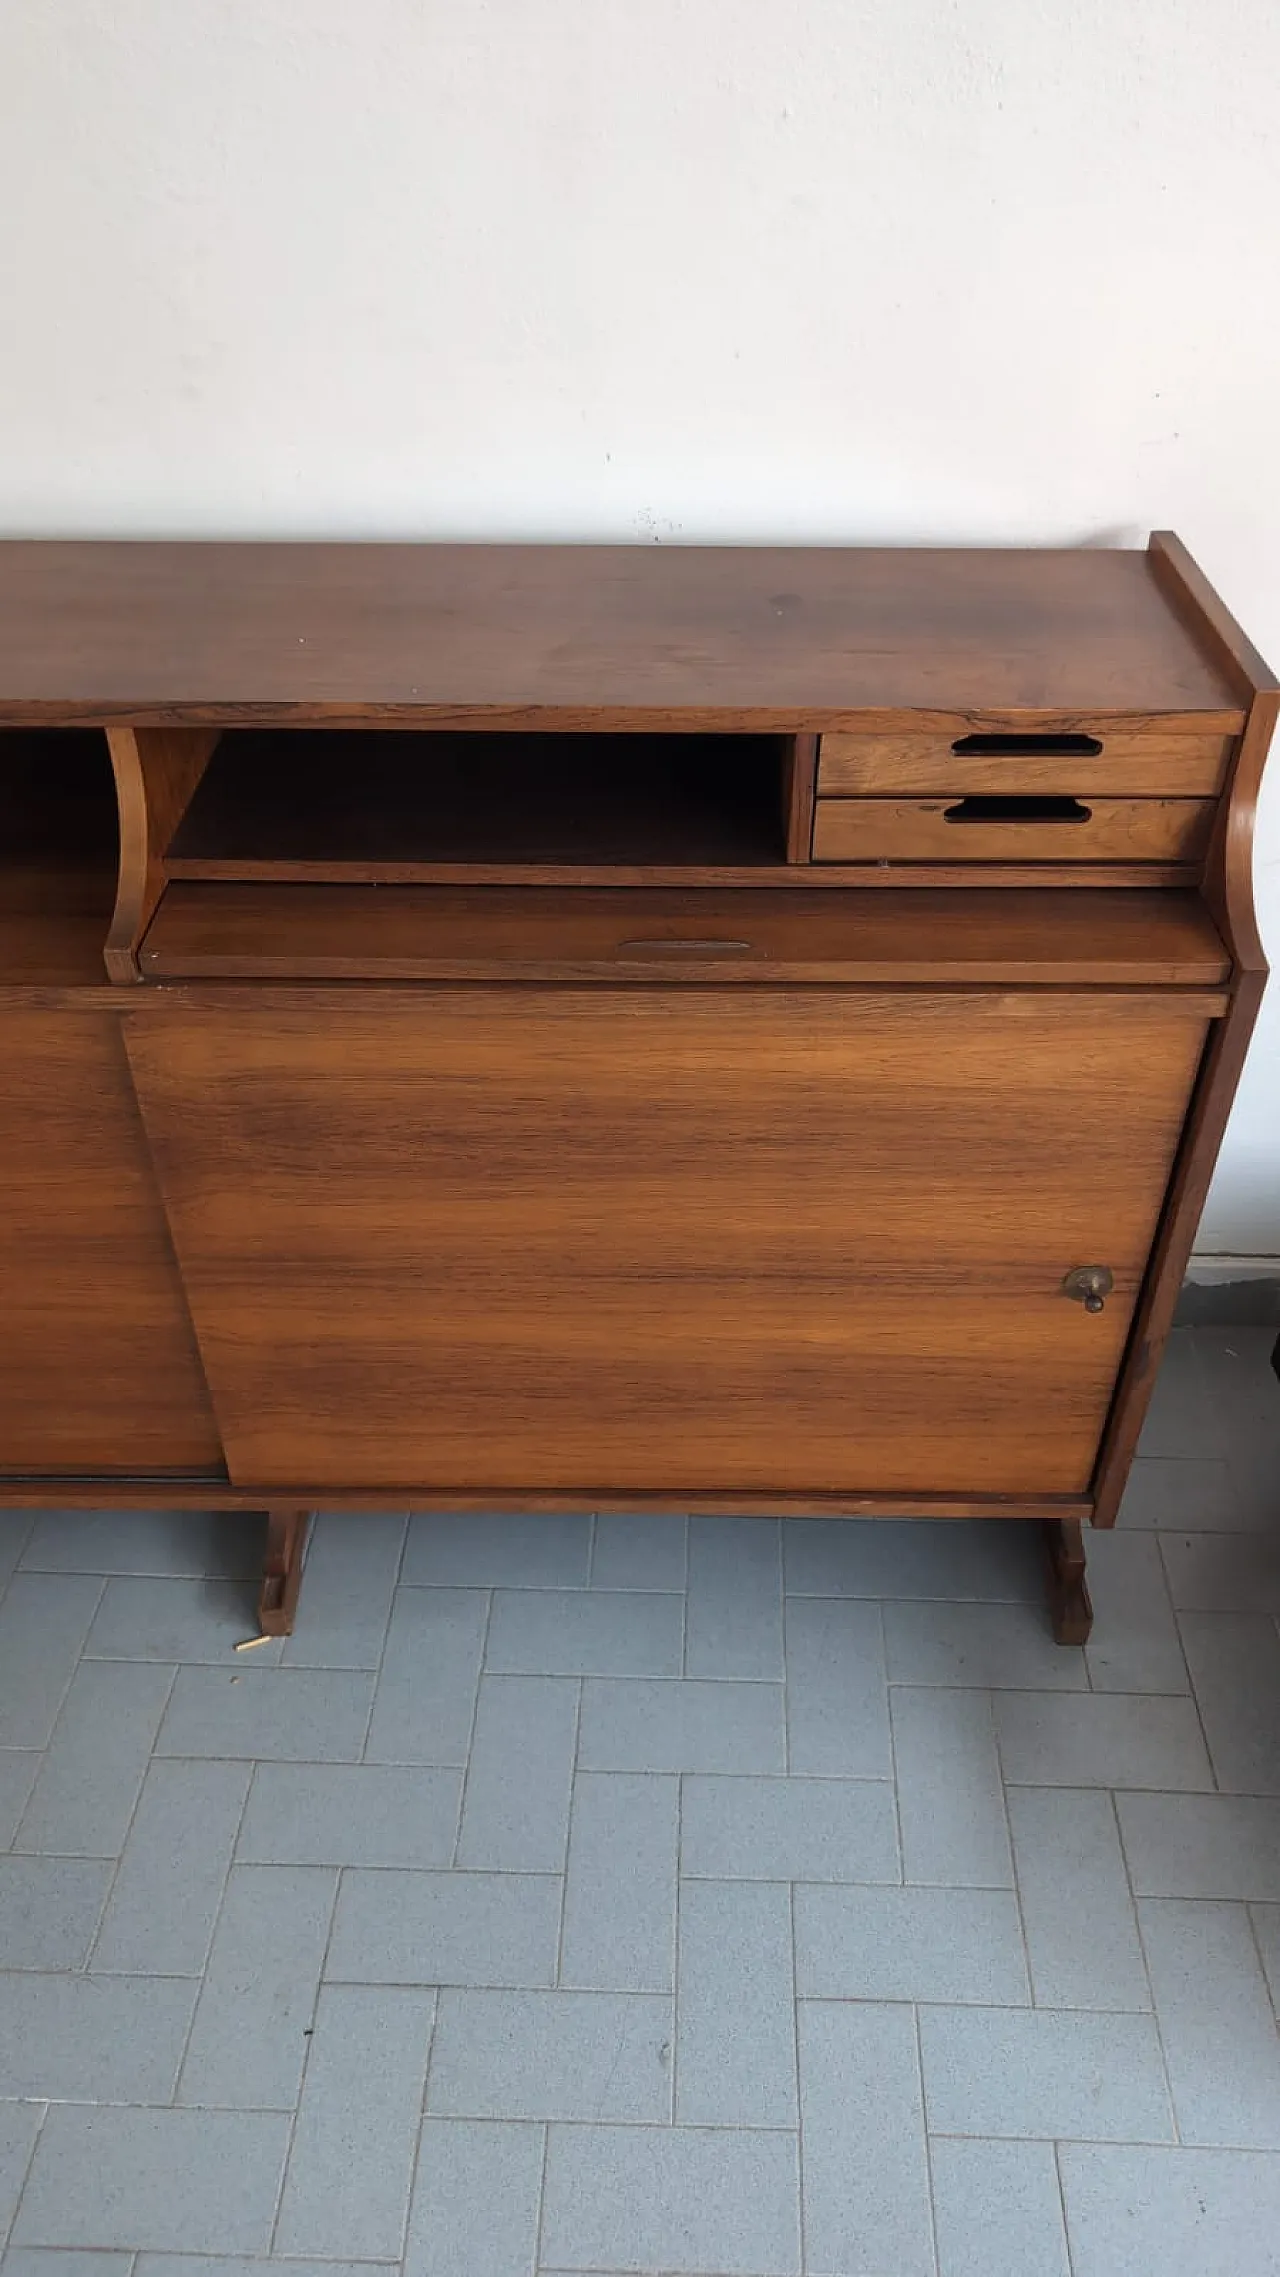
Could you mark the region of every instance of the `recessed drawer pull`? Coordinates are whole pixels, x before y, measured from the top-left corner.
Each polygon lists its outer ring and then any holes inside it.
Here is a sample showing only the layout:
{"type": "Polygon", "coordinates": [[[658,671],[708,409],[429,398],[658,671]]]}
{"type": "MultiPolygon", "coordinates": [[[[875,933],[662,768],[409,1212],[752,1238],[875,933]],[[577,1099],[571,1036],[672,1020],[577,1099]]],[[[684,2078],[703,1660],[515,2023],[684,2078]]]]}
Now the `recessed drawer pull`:
{"type": "Polygon", "coordinates": [[[749,953],[753,952],[753,944],[746,940],[698,937],[692,938],[640,938],[622,940],[618,945],[618,953],[632,952],[678,954],[702,953],[706,954],[749,953]]]}
{"type": "Polygon", "coordinates": [[[1103,742],[1092,735],[1081,733],[976,733],[963,736],[952,742],[951,751],[958,756],[1013,757],[1047,756],[1096,757],[1103,752],[1103,742]]]}
{"type": "Polygon", "coordinates": [[[948,823],[969,824],[1077,824],[1090,821],[1093,809],[1075,798],[1043,796],[1008,797],[975,795],[963,799],[945,810],[944,818],[948,823]]]}

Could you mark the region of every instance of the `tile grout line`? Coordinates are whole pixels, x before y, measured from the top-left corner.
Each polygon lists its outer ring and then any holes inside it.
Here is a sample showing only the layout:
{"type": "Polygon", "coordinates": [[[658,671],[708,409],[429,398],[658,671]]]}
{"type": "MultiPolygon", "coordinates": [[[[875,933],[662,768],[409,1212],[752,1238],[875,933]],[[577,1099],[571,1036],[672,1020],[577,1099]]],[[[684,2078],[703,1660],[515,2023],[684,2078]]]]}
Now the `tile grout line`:
{"type": "MultiPolygon", "coordinates": [[[[848,1995],[824,1992],[798,1994],[799,2003],[848,2008],[913,2006],[923,2010],[959,2011],[1022,2018],[1038,2015],[1087,2020],[1100,2018],[1151,2021],[1153,2011],[1148,2008],[1122,2007],[1097,2007],[1037,2008],[1029,2001],[917,1998],[902,1994],[848,1995]]],[[[604,1999],[628,2001],[668,2000],[668,1993],[651,1988],[584,1986],[556,1986],[479,1985],[471,1978],[444,1977],[425,1984],[422,1979],[342,1977],[326,1979],[327,1983],[357,1988],[401,1991],[446,1990],[513,1995],[524,1993],[551,1994],[559,1990],[590,2000],[604,1999]]],[[[601,2125],[664,2125],[668,2122],[613,2120],[602,2117],[588,2121],[561,2119],[556,2123],[601,2125]]],[[[897,1890],[898,1884],[820,1886],[856,1888],[860,1892],[897,1890]]],[[[749,2122],[748,2131],[777,2132],[772,2122],[749,2122]]],[[[197,1980],[189,1978],[150,1978],[144,1981],[189,1984],[197,1980]]],[[[769,1883],[735,1883],[733,1887],[780,1887],[776,1879],[769,1883]]],[[[365,1869],[306,1868],[305,1872],[361,1871],[365,1869]]],[[[729,2123],[701,2121],[688,2123],[716,2128],[729,2123]]],[[[969,1885],[950,1885],[953,1890],[969,1895],[969,1885]]],[[[37,1974],[53,1975],[59,1972],[13,1972],[25,1977],[37,1974]]],[[[1162,1902],[1204,1902],[1234,1904],[1244,1901],[1157,1901],[1162,1902]]],[[[956,2129],[936,2128],[938,2134],[957,2133],[956,2129]]],[[[53,2101],[73,2101],[81,2099],[57,2096],[53,2101]]],[[[238,2106],[210,2105],[206,2108],[242,2108],[238,2106]]],[[[1007,1889],[985,1894],[1010,1895],[1007,1889]]],[[[487,2114],[477,2113],[471,2116],[482,2119],[487,2114]]],[[[283,1871],[288,1869],[268,1868],[264,1871],[283,1871]]],[[[815,1885],[796,1884],[797,1889],[815,1885]]],[[[543,1875],[539,1879],[550,1880],[553,1876],[543,1875]]]]}
{"type": "MultiPolygon", "coordinates": [[[[449,1594],[465,1591],[480,1592],[490,1588],[535,1596],[566,1596],[579,1600],[592,1593],[585,1581],[549,1580],[519,1578],[490,1582],[481,1580],[409,1581],[397,1583],[397,1590],[417,1594],[449,1594]]],[[[628,1597],[677,1596],[684,1594],[684,1584],[665,1579],[651,1582],[611,1581],[598,1585],[598,1594],[628,1597]]],[[[321,1667],[325,1664],[300,1664],[321,1667]]],[[[494,1671],[498,1673],[519,1673],[506,1671],[494,1671]]],[[[188,1578],[168,1576],[159,1578],[188,1578]]]]}
{"type": "Polygon", "coordinates": [[[22,1562],[29,1547],[37,1525],[39,1513],[33,1511],[27,1515],[25,1530],[11,1566],[0,1588],[0,1610],[5,1605],[13,1579],[20,1571],[29,1570],[24,1568],[22,1562]]]}
{"type": "MultiPolygon", "coordinates": [[[[320,1771],[341,1770],[463,1770],[460,1758],[446,1763],[409,1756],[365,1764],[347,1757],[260,1757],[245,1755],[222,1756],[175,1754],[154,1758],[160,1764],[243,1763],[255,1768],[320,1771]]],[[[822,1786],[884,1788],[890,1784],[890,1773],[857,1772],[853,1773],[803,1772],[791,1774],[772,1767],[764,1770],[697,1770],[689,1775],[785,1784],[789,1779],[822,1786]]],[[[594,1681],[598,1682],[667,1681],[662,1679],[603,1679],[595,1672],[538,1672],[532,1675],[559,1683],[594,1681]]],[[[1203,1789],[1154,1789],[1135,1786],[1122,1789],[1126,1793],[1149,1793],[1167,1797],[1195,1796],[1205,1800],[1211,1791],[1203,1789]]],[[[88,1853],[50,1849],[37,1852],[16,1852],[19,1857],[109,1858],[109,1853],[88,1853]]],[[[1231,1799],[1280,1800],[1269,1790],[1231,1790],[1231,1799]]],[[[635,1771],[626,1767],[600,1775],[678,1776],[673,1769],[635,1771]]],[[[309,1669],[295,1673],[316,1674],[368,1674],[368,1671],[322,1671],[309,1669]]],[[[758,1689],[782,1690],[778,1679],[761,1680],[758,1689]]],[[[0,1760],[5,1754],[26,1755],[40,1750],[0,1748],[0,1760]]],[[[527,1681],[531,1672],[521,1672],[503,1680],[527,1681]]],[[[1035,1787],[1037,1783],[1021,1780],[1008,1782],[1013,1787],[1035,1787]]],[[[697,1683],[720,1681],[712,1679],[691,1679],[697,1683]]]]}
{"type": "Polygon", "coordinates": [[[1195,1705],[1197,1720],[1214,1784],[1214,1791],[1220,1791],[1215,1760],[1210,1746],[1197,1691],[1187,1653],[1182,1626],[1182,1613],[1175,1600],[1172,1577],[1169,1571],[1163,1535],[1157,1531],[1157,1562],[1164,1599],[1177,1640],[1179,1654],[1187,1680],[1186,1690],[1195,1705]]]}
{"type": "Polygon", "coordinates": [[[789,1882],[788,1887],[792,1972],[792,2037],[796,2103],[796,2168],[798,2231],[800,2250],[800,2267],[802,2271],[809,2265],[805,2214],[804,2170],[804,2138],[800,2043],[800,2010],[799,1977],[795,1921],[795,1882],[789,1882]]]}
{"type": "MultiPolygon", "coordinates": [[[[1243,2157],[1273,2161],[1280,2153],[1252,2141],[1227,2141],[1204,2144],[1171,2141],[1167,2135],[1078,2132],[1064,2137],[1045,2131],[1013,2134],[969,2133],[956,2126],[939,2126],[928,2130],[936,2141],[1018,2144],[1062,2142],[1069,2146],[1150,2150],[1163,2153],[1188,2153],[1198,2158],[1243,2157]]],[[[667,2140],[674,2130],[666,2119],[590,2117],[495,2117],[490,2113],[425,2113],[424,2117],[440,2127],[480,2126],[508,2128],[553,2125],[569,2130],[641,2135],[667,2140]]],[[[698,2120],[677,2125],[676,2132],[719,2137],[744,2137],[763,2140],[794,2139],[798,2130],[793,2122],[698,2120]]],[[[147,2112],[161,2118],[173,2115],[173,2107],[157,2103],[63,2097],[48,2099],[49,2110],[147,2112]]],[[[201,2103],[179,2107],[179,2114],[279,2120],[292,2116],[285,2108],[201,2103]]],[[[277,2256],[272,2249],[268,2254],[238,2256],[285,2273],[298,2263],[335,2262],[347,2268],[350,2258],[323,2253],[277,2256]]],[[[394,2266],[385,2255],[355,2255],[356,2262],[394,2266]]],[[[164,2258],[187,2257],[189,2248],[164,2248],[164,2258]]],[[[804,2006],[832,2006],[824,1997],[805,1999],[804,2006]]],[[[917,2005],[906,2000],[871,2005],[911,2008],[917,2005]]],[[[615,1997],[626,2000],[661,1997],[623,1993],[615,1997]]],[[[413,1991],[432,1993],[444,1988],[416,1985],[413,1991]]],[[[190,2258],[223,2260],[227,2256],[196,2254],[190,2258]]],[[[131,2249],[116,2247],[84,2250],[123,2252],[131,2249]]],[[[1024,2007],[1007,2013],[1025,2016],[1032,2012],[1024,2007]]],[[[36,2250],[80,2250],[42,2246],[36,2250]]],[[[13,2102],[42,2100],[9,2098],[13,2102]]]]}
{"type": "MultiPolygon", "coordinates": [[[[1006,1777],[1002,1741],[991,1688],[987,1686],[985,1693],[1001,1800],[1001,1811],[1006,1834],[1011,1880],[1019,1917],[1030,1989],[1032,1993],[1031,2006],[1036,2006],[1029,1948],[1026,1943],[1025,1922],[1019,1885],[1008,1801],[1009,1782],[1006,1777]]],[[[1055,1698],[1061,1695],[1053,1693],[1041,1696],[1055,1698]]]]}
{"type": "Polygon", "coordinates": [[[1165,2138],[1137,2135],[1125,2136],[1077,2133],[1072,2135],[1032,2134],[991,2136],[966,2134],[953,2127],[933,2129],[935,2139],[941,2141],[1014,2144],[1038,2143],[1063,2148],[1082,2148],[1108,2150],[1147,2151],[1213,2161],[1223,2158],[1241,2158],[1272,2161],[1280,2158],[1280,2151],[1258,2147],[1257,2143],[1226,2142],[1209,2144],[1174,2143],[1165,2138]]]}
{"type": "Polygon", "coordinates": [[[549,2155],[551,2122],[544,2120],[541,2124],[542,2139],[537,2196],[536,2217],[534,2228],[534,2270],[542,2268],[546,2201],[546,2186],[549,2155]]]}
{"type": "Polygon", "coordinates": [[[1041,2008],[1027,1929],[1026,1915],[1020,1879],[1017,1848],[1009,1805],[1009,1789],[1004,1777],[1003,1758],[994,1713],[992,1719],[1001,1792],[1002,1808],[1009,1851],[1013,1896],[1017,1912],[1029,1997],[1029,2005],[1033,2011],[1041,2008]]]}
{"type": "Polygon", "coordinates": [[[1156,1998],[1141,1916],[1140,1903],[1133,1886],[1130,1864],[1124,1842],[1115,1789],[1108,1789],[1111,1802],[1144,1974],[1151,2003],[1151,2010],[1175,2145],[1182,2144],[1182,2134],[1159,2008],[1156,1998]]]}
{"type": "MultiPolygon", "coordinates": [[[[175,1664],[170,1671],[170,1680],[155,1732],[130,1810],[127,1826],[114,1860],[104,1898],[82,1968],[75,1973],[84,1977],[92,1973],[93,1959],[99,1945],[107,1914],[116,1890],[127,1846],[134,1830],[149,1771],[156,1762],[162,1760],[192,1760],[183,1758],[156,1758],[155,1747],[176,1686],[181,1664],[175,1664]]],[[[126,1665],[165,1666],[161,1663],[130,1663],[126,1665]]],[[[83,1654],[76,1667],[83,1666],[83,1654]]]]}
{"type": "Polygon", "coordinates": [[[364,1734],[357,1761],[362,1766],[368,1764],[367,1751],[382,1678],[392,1622],[399,1593],[412,1523],[412,1512],[406,1511],[400,1548],[382,1635],[382,1640],[373,1674],[368,1711],[365,1721],[364,1734]]]}
{"type": "Polygon", "coordinates": [[[896,1743],[896,1722],[893,1711],[893,1688],[889,1683],[887,1633],[884,1621],[884,1600],[877,1600],[882,1663],[885,1679],[884,1685],[891,1788],[899,1886],[905,1888],[905,1850],[902,1821],[901,1798],[896,1743]]]}
{"type": "Polygon", "coordinates": [[[273,2255],[296,2141],[298,2123],[310,2068],[318,2015],[324,1989],[345,1868],[340,1867],[335,1875],[326,1938],[318,1972],[309,2028],[304,2028],[305,2049],[293,2109],[288,2115],[287,2138],[268,2241],[267,2256],[273,2255]]]}
{"type": "Polygon", "coordinates": [[[790,1740],[787,1689],[788,1666],[785,1637],[785,1573],[783,1547],[782,1519],[773,1520],[776,1530],[776,1571],[777,1591],[776,1595],[778,1659],[777,1675],[782,1687],[783,1736],[784,1746],[783,1751],[785,1774],[790,1774],[790,1740]]]}
{"type": "Polygon", "coordinates": [[[401,2252],[394,2266],[401,2267],[409,2251],[410,2231],[422,2162],[424,2139],[429,2117],[430,2077],[440,2017],[441,1987],[435,1986],[434,1994],[423,2074],[418,2123],[410,2165],[405,2200],[405,2210],[401,2230],[401,2252]]]}
{"type": "Polygon", "coordinates": [[[684,1827],[684,1787],[686,1774],[677,1773],[677,1794],[676,1845],[672,1937],[671,2060],[669,2090],[669,2125],[677,2125],[678,2097],[679,2038],[681,2007],[681,1962],[680,1939],[684,1827]]]}
{"type": "Polygon", "coordinates": [[[1218,1794],[1223,1792],[1213,1751],[1210,1744],[1198,1692],[1193,1680],[1182,1630],[1182,1617],[1175,1606],[1173,1613],[1175,1628],[1184,1663],[1187,1669],[1189,1693],[1195,1711],[1197,1724],[1209,1767],[1212,1785],[1208,1792],[1218,1794]]]}
{"type": "Polygon", "coordinates": [[[1052,2143],[1055,2180],[1062,2221],[1064,2241],[1069,2272],[1075,2272],[1075,2258],[1071,2243],[1070,2230],[1061,2160],[1062,2140],[1055,2138],[1052,2143]]]}
{"type": "MultiPolygon", "coordinates": [[[[1084,1691],[1086,1696],[1098,1694],[1098,1688],[1094,1681],[1090,1643],[1087,1639],[1085,1644],[1079,1648],[1086,1681],[1084,1691]]],[[[1087,1530],[1092,1533],[1091,1523],[1087,1530]]],[[[1092,1620],[1089,1627],[1092,1634],[1092,1620]]],[[[1086,1572],[1087,1570],[1087,1552],[1086,1554],[1086,1572]]]]}
{"type": "MultiPolygon", "coordinates": [[[[57,1705],[50,1720],[47,1736],[39,1748],[31,1751],[40,1754],[40,1764],[19,1818],[9,1849],[15,1855],[44,1855],[38,1852],[20,1854],[14,1850],[40,1778],[42,1774],[73,1684],[85,1660],[85,1648],[94,1623],[101,1608],[107,1585],[107,1576],[79,1576],[78,1578],[98,1579],[99,1587],[93,1610],[85,1627],[84,1642],[77,1652],[68,1677],[58,1696],[57,1705]]],[[[175,1682],[177,1670],[175,1666],[173,1673],[175,1682]]],[[[166,1709],[170,1695],[166,1693],[166,1709]]],[[[4,1590],[7,1597],[8,1587],[4,1590]]]]}
{"type": "Polygon", "coordinates": [[[560,1901],[554,1984],[555,1989],[563,1989],[563,1955],[567,1908],[567,1886],[578,1786],[582,1706],[585,1679],[579,1677],[576,1681],[574,1728],[569,1781],[569,1804],[566,1823],[564,1863],[560,1876],[560,1901]]]}
{"type": "Polygon", "coordinates": [[[1244,1899],[1242,1902],[1261,1976],[1264,1990],[1276,2017],[1277,2028],[1280,2032],[1280,1989],[1273,1997],[1270,1975],[1266,1962],[1255,1918],[1255,1908],[1260,1904],[1268,1904],[1273,1901],[1244,1899]]]}
{"type": "Polygon", "coordinates": [[[204,1957],[197,1981],[198,1987],[185,2033],[169,2101],[172,2108],[179,2108],[177,2101],[188,2056],[196,2018],[204,1992],[215,1941],[225,1911],[230,1879],[237,1860],[237,1853],[249,1804],[260,1766],[256,1760],[249,1765],[249,1774],[231,1845],[204,1957]]]}
{"type": "MultiPolygon", "coordinates": [[[[447,1762],[426,1761],[419,1757],[405,1757],[365,1764],[345,1756],[308,1758],[291,1756],[213,1755],[166,1754],[154,1758],[155,1763],[167,1765],[240,1764],[253,1769],[296,1771],[372,1771],[393,1770],[459,1772],[465,1767],[460,1759],[447,1762]]],[[[0,1852],[0,1856],[33,1859],[95,1860],[101,1863],[113,1863],[111,1852],[84,1852],[50,1848],[37,1851],[0,1852]]],[[[861,1775],[845,1780],[835,1775],[812,1775],[827,1784],[886,1785],[888,1779],[861,1775]]],[[[719,1777],[781,1779],[785,1776],[778,1772],[726,1772],[712,1774],[719,1777]]],[[[1173,1796],[1190,1793],[1206,1798],[1208,1790],[1144,1790],[1134,1788],[1124,1792],[1152,1792],[1173,1796]]],[[[310,1669],[280,1673],[325,1674],[368,1674],[368,1671],[323,1671],[310,1669]]],[[[561,1683],[579,1681],[575,1674],[554,1673],[546,1680],[561,1683]]],[[[5,1753],[20,1755],[41,1752],[34,1750],[0,1748],[0,1760],[5,1753]]],[[[1246,1794],[1244,1799],[1280,1800],[1268,1792],[1259,1796],[1246,1794]]],[[[258,1863],[281,1863],[290,1861],[239,1861],[258,1863]]],[[[501,1680],[528,1681],[524,1674],[517,1678],[501,1680]]],[[[492,1868],[484,1871],[525,1870],[492,1868]]],[[[675,1775],[671,1773],[643,1774],[638,1775],[675,1775]]],[[[141,1665],[155,1667],[163,1664],[150,1663],[141,1665]]],[[[1238,1799],[1233,1789],[1231,1799],[1238,1799]]]]}
{"type": "Polygon", "coordinates": [[[937,2141],[1015,2144],[1039,2143],[1051,2145],[1060,2142],[1066,2147],[1084,2147],[1105,2149],[1151,2150],[1163,2153],[1190,2151],[1197,2156],[1217,2156],[1221,2151],[1233,2156],[1244,2152],[1267,2158],[1278,2157],[1280,2153],[1266,2151],[1258,2152],[1255,2146],[1239,2144],[1189,2145],[1173,2142],[1163,2136],[1078,2133],[1065,2136],[1044,2132],[993,2135],[967,2133],[954,2126],[933,2128],[931,2132],[937,2141]]]}
{"type": "MultiPolygon", "coordinates": [[[[104,1583],[116,1580],[131,1581],[183,1581],[206,1585],[239,1586],[252,1592],[261,1584],[261,1561],[247,1564],[240,1570],[220,1570],[211,1573],[194,1566],[151,1568],[144,1566],[23,1566],[20,1571],[57,1580],[73,1578],[98,1579],[104,1583]]],[[[176,1513],[186,1518],[227,1516],[227,1512],[188,1511],[176,1513]]],[[[93,1513],[79,1511],[78,1515],[121,1516],[123,1511],[113,1505],[93,1513]]],[[[240,1507],[229,1515],[243,1517],[247,1513],[240,1507]]],[[[166,1514],[152,1511],[153,1516],[166,1514]]]]}
{"type": "Polygon", "coordinates": [[[51,2105],[47,2099],[41,2099],[43,2104],[29,2154],[24,2166],[21,2183],[15,2201],[11,2219],[0,2238],[0,2253],[7,2256],[13,2233],[17,2226],[33,2168],[51,2105]]]}
{"type": "Polygon", "coordinates": [[[784,1742],[782,1778],[787,1779],[793,1776],[792,1747],[792,1709],[790,1664],[787,1635],[787,1599],[785,1587],[785,1553],[780,1551],[780,1573],[783,1583],[780,1600],[780,1630],[782,1679],[783,1738],[784,1742]]]}
{"type": "Polygon", "coordinates": [[[913,2039],[919,2091],[931,2248],[934,2277],[936,2277],[940,2264],[931,2139],[923,2062],[922,2038],[920,2019],[920,2004],[913,2002],[911,2006],[913,2039]]]}
{"type": "MultiPolygon", "coordinates": [[[[1224,1790],[1216,1788],[1164,1787],[1141,1783],[1125,1783],[1113,1787],[1096,1782],[1082,1790],[1095,1793],[1111,1792],[1125,1797],[1140,1796],[1171,1801],[1256,1801],[1275,1805],[1280,1803],[1280,1796],[1275,1789],[1245,1788],[1224,1790]]],[[[1021,1790],[1048,1793],[1081,1789],[1081,1782],[1037,1782],[1023,1778],[1007,1781],[1010,1787],[1021,1790]]],[[[1100,1695],[1117,1699],[1135,1699],[1151,1697],[1185,1698],[1185,1695],[1117,1695],[1100,1695]]],[[[1252,1902],[1273,1902],[1263,1899],[1252,1902]]]]}
{"type": "Polygon", "coordinates": [[[1150,2003],[1150,2012],[1156,2020],[1157,2033],[1159,2034],[1159,2021],[1144,1941],[1142,1937],[1138,1908],[1139,1900],[1133,1885],[1132,1872],[1123,1835],[1123,1827],[1118,1808],[1118,1793],[1115,1788],[1104,1789],[1111,1804],[1111,1811],[1141,1960],[1150,2003]]]}
{"type": "Polygon", "coordinates": [[[485,1593],[485,1613],[480,1642],[475,1689],[463,1762],[459,1796],[457,1831],[448,1870],[459,1870],[459,1854],[464,1821],[482,1688],[487,1669],[487,1654],[495,1591],[491,1586],[485,1593]]]}

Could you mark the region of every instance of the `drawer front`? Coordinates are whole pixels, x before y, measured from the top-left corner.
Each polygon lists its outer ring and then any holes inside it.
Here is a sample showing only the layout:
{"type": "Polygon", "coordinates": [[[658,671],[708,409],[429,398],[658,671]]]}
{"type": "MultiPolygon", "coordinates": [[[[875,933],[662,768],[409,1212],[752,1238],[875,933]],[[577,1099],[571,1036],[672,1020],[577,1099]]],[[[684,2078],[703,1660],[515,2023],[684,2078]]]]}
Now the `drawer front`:
{"type": "Polygon", "coordinates": [[[978,794],[953,799],[819,799],[816,809],[813,854],[817,862],[1042,862],[1193,863],[1204,855],[1216,808],[1213,800],[1135,799],[993,796],[978,794]]]}
{"type": "Polygon", "coordinates": [[[885,794],[1043,793],[1081,797],[1213,797],[1222,786],[1233,746],[1232,738],[1213,733],[1176,733],[1153,726],[1114,729],[1099,721],[1094,729],[1068,734],[970,734],[953,737],[944,731],[877,734],[832,733],[821,738],[818,795],[834,797],[885,794]]]}

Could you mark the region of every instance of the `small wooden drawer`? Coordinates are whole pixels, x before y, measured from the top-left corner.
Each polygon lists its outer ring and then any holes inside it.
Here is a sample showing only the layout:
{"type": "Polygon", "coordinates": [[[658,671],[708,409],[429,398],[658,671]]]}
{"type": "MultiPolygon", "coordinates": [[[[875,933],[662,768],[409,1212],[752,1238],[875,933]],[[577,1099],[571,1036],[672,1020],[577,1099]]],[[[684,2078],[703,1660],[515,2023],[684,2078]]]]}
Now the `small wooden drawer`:
{"type": "Polygon", "coordinates": [[[820,796],[967,794],[1048,794],[1118,798],[1182,798],[1214,796],[1224,781],[1234,739],[1212,731],[1175,732],[1156,721],[1115,728],[1102,720],[1070,732],[975,732],[953,736],[944,729],[887,734],[828,733],[821,740],[817,787],[820,796]]]}
{"type": "Polygon", "coordinates": [[[812,858],[818,862],[1032,862],[1191,863],[1203,857],[1216,808],[1212,800],[1170,799],[1080,799],[1071,797],[975,795],[950,799],[825,798],[817,801],[812,858]]]}

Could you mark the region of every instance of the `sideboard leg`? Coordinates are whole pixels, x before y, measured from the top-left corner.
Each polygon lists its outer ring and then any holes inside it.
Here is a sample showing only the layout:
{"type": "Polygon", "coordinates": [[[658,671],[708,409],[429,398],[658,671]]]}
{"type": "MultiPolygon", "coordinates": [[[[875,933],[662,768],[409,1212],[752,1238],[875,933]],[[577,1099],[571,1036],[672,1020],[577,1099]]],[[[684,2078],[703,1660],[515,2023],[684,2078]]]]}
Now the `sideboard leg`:
{"type": "Polygon", "coordinates": [[[310,1512],[304,1509],[272,1508],[267,1511],[267,1539],[263,1582],[259,1603],[260,1628],[264,1636],[287,1636],[293,1633],[310,1512]]]}
{"type": "Polygon", "coordinates": [[[1093,1611],[1086,1579],[1086,1562],[1081,1521],[1075,1517],[1043,1521],[1043,1533],[1049,1576],[1049,1609],[1055,1641],[1063,1645],[1082,1645],[1088,1641],[1093,1621],[1093,1611]]]}

